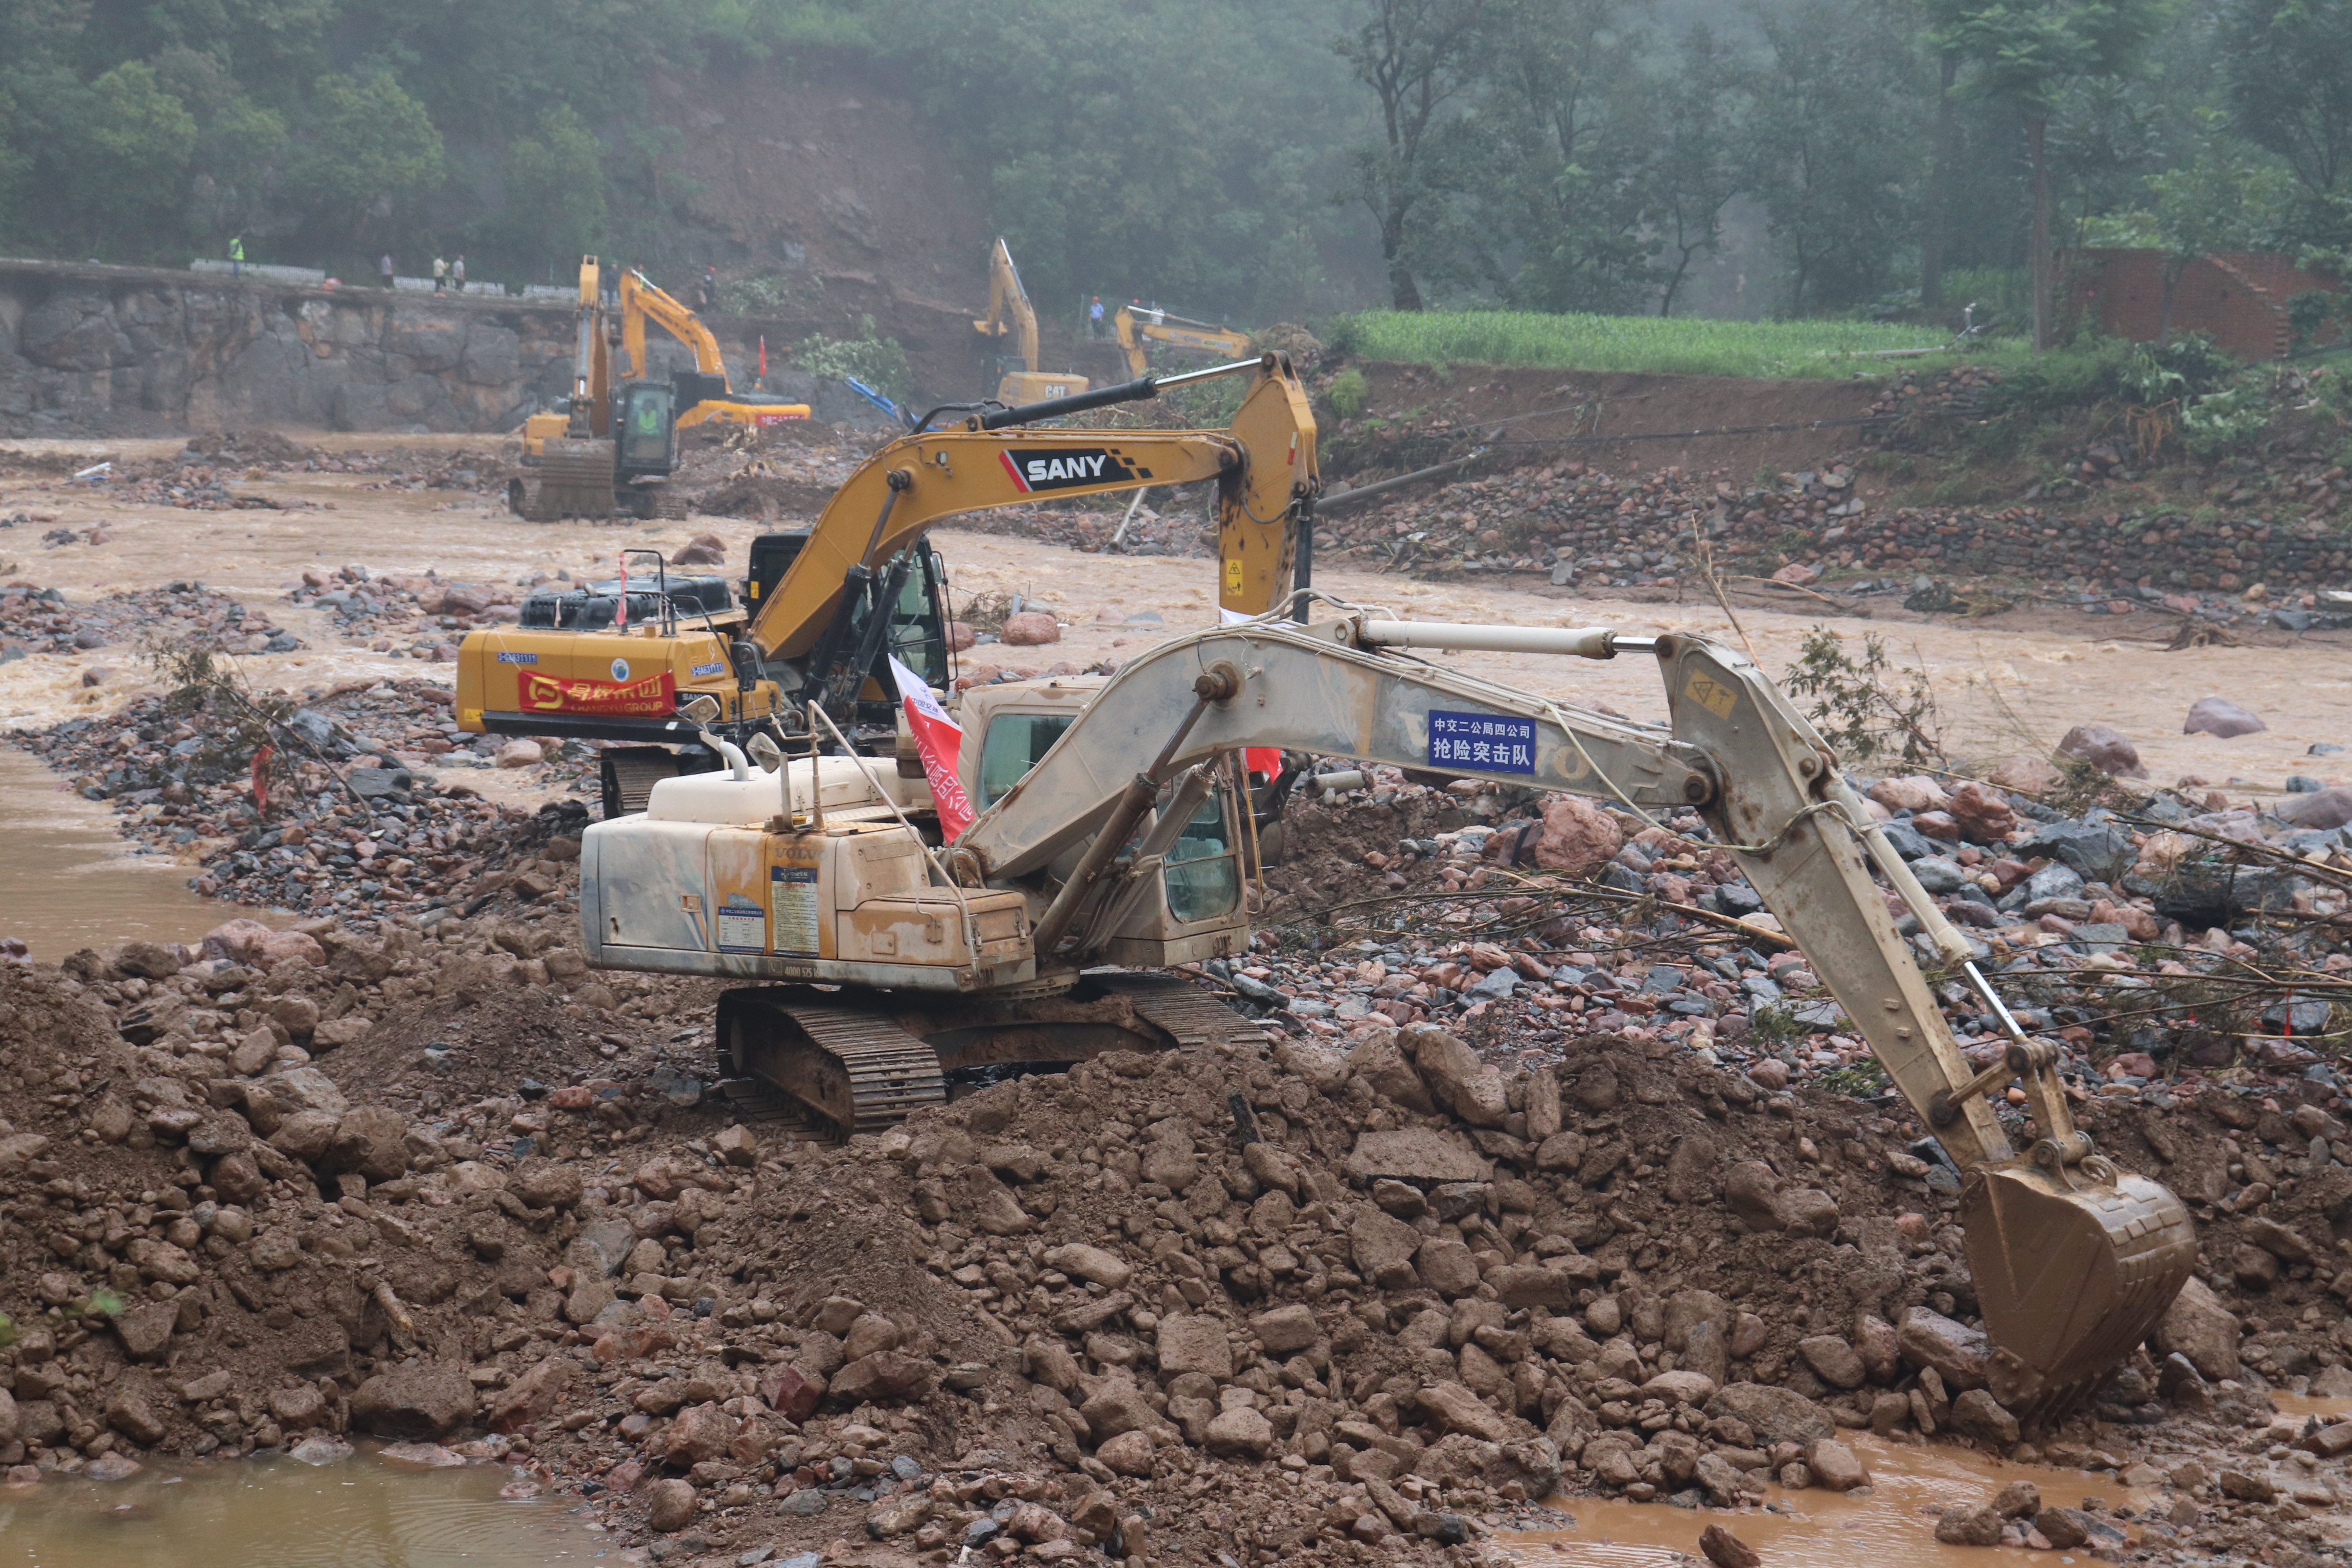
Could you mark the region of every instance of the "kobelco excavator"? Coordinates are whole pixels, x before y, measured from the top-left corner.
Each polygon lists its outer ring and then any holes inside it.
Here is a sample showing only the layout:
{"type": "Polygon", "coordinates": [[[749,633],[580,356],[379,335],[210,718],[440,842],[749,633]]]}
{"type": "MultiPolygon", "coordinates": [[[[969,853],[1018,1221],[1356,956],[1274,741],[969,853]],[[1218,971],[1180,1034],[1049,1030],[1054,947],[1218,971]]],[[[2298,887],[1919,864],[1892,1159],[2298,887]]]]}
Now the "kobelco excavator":
{"type": "Polygon", "coordinates": [[[1816,731],[1750,659],[1703,637],[1402,622],[1347,608],[1302,626],[1263,619],[1175,637],[1093,688],[992,688],[966,700],[960,783],[982,814],[943,843],[928,782],[856,756],[797,757],[760,767],[728,746],[730,771],[658,783],[645,812],[591,826],[583,839],[580,918],[592,965],[733,980],[716,1015],[722,1073],[773,1087],[838,1133],[870,1131],[945,1096],[951,1074],[1239,1037],[1243,1021],[1175,979],[1125,972],[1241,952],[1248,941],[1233,758],[1263,745],[1612,799],[1638,814],[1691,808],[1728,851],[1965,1174],[1962,1205],[1974,1281],[1992,1344],[1991,1391],[2023,1420],[2048,1419],[2087,1392],[2154,1327],[2190,1270],[2197,1248],[2185,1207],[2168,1190],[2115,1166],[2072,1122],[2053,1042],[2026,1036],[1969,960],[1971,951],[1898,857],[1816,731]],[[1414,648],[1656,658],[1672,729],[1640,724],[1421,661],[1414,648]],[[1969,1067],[1873,880],[1874,870],[1912,910],[1948,965],[1966,973],[2011,1032],[2005,1056],[1980,1072],[1969,1067]],[[2036,1129],[2027,1148],[2014,1144],[1985,1098],[2021,1082],[2036,1129]]]}
{"type": "Polygon", "coordinates": [[[1250,335],[1229,327],[1189,319],[1136,302],[1118,308],[1113,319],[1116,340],[1132,375],[1140,375],[1148,369],[1151,349],[1230,360],[1248,352],[1250,335]]]}
{"type": "Polygon", "coordinates": [[[526,600],[518,626],[476,629],[460,645],[456,715],[462,731],[635,742],[602,759],[606,816],[639,808],[653,780],[717,763],[717,754],[679,710],[700,695],[719,707],[711,732],[741,744],[773,718],[796,733],[815,701],[869,745],[892,748],[897,713],[882,673],[894,655],[941,687],[950,681],[941,599],[946,573],[925,540],[930,527],[959,513],[1034,501],[1206,481],[1215,483],[1220,606],[1243,616],[1264,613],[1292,591],[1311,545],[1301,522],[1319,487],[1313,409],[1286,358],[1271,354],[1236,363],[1129,383],[1017,407],[967,404],[929,411],[913,432],[879,447],[838,489],[811,530],[765,533],[753,540],[745,580],[672,575],[656,554],[633,565],[625,596],[619,578],[526,600]],[[1028,427],[1223,375],[1250,382],[1225,431],[1028,427]],[[947,414],[965,416],[949,428],[930,427],[947,414]]]}

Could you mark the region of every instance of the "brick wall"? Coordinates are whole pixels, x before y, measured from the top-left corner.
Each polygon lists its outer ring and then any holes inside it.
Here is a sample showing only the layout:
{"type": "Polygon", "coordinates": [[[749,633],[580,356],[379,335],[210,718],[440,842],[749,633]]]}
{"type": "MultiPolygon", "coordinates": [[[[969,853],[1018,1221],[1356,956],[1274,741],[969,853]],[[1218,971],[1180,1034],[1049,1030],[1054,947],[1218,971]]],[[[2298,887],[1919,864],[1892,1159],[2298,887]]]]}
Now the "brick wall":
{"type": "MultiPolygon", "coordinates": [[[[2186,265],[2176,286],[2170,325],[2174,333],[2204,332],[2229,352],[2249,361],[2276,359],[2288,352],[2292,341],[2285,306],[2294,294],[2308,289],[2339,290],[2339,280],[2300,269],[2286,256],[2258,252],[2213,253],[2186,265]]],[[[2094,319],[2104,331],[2137,342],[2151,342],[2162,335],[2166,252],[2158,249],[2094,248],[2061,252],[2062,314],[2094,319]]]]}

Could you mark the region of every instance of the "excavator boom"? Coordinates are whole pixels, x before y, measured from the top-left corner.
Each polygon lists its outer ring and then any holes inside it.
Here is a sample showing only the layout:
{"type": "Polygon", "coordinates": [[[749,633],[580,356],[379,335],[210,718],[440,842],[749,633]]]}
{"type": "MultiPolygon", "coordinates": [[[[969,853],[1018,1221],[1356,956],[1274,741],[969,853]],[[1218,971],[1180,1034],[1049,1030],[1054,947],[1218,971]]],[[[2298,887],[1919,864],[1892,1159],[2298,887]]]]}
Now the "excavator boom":
{"type": "Polygon", "coordinates": [[[1251,340],[1247,333],[1157,311],[1140,311],[1133,306],[1121,306],[1114,315],[1115,335],[1133,376],[1144,376],[1149,367],[1147,342],[1176,352],[1232,359],[1247,353],[1251,340]]]}
{"type": "MultiPolygon", "coordinates": [[[[2193,1267],[2197,1247],[2185,1207],[2161,1185],[2116,1169],[2071,1121],[2052,1043],[2018,1038],[2000,1066],[1979,1074],[1961,1053],[1870,875],[1881,869],[1948,953],[1969,952],[1891,849],[1817,733],[1750,659],[1701,637],[1624,637],[1608,630],[1427,626],[1353,616],[1297,630],[1260,623],[1182,637],[1124,667],[1038,763],[955,841],[957,861],[989,887],[1032,878],[1083,843],[1125,843],[1159,786],[1220,753],[1267,745],[1615,799],[1639,813],[1688,806],[1702,816],[1830,988],[1897,1086],[1966,1174],[1963,1201],[1972,1269],[1992,1344],[1991,1391],[2021,1420],[2044,1420],[2079,1402],[2154,1327],[2193,1267]],[[1674,727],[1669,734],[1399,656],[1404,647],[1559,652],[1599,658],[1647,650],[1659,659],[1674,727]],[[2022,1079],[2038,1125],[2021,1156],[1984,1096],[2022,1079]]],[[[1062,933],[1097,929],[1087,911],[1120,895],[1106,858],[1082,858],[1038,923],[1038,964],[1084,959],[1053,951],[1062,933]],[[1076,886],[1091,869],[1100,887],[1076,886]]]]}
{"type": "MultiPolygon", "coordinates": [[[[1226,431],[983,427],[1034,412],[1020,408],[967,421],[961,427],[903,436],[870,455],[832,497],[791,569],[762,603],[748,631],[762,659],[802,658],[814,650],[835,620],[845,595],[934,524],[956,514],[1050,499],[1104,494],[1205,480],[1218,481],[1219,605],[1241,616],[1262,615],[1293,590],[1304,510],[1319,489],[1314,416],[1306,392],[1285,358],[1270,354],[1245,367],[1254,379],[1226,431]]],[[[1146,381],[1125,390],[1133,399],[1153,395],[1156,384],[1146,381]]],[[[1113,400],[1122,388],[1085,395],[1090,399],[1113,400]]]]}

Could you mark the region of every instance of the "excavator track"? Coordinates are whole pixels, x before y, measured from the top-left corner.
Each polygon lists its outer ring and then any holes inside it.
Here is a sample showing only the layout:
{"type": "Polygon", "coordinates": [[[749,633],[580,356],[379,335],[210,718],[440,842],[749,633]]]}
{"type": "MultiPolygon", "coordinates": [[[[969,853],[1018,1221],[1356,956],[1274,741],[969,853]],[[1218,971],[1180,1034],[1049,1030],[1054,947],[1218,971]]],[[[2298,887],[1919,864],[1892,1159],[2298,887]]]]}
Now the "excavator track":
{"type": "Polygon", "coordinates": [[[722,1075],[752,1077],[771,1084],[843,1135],[878,1131],[924,1106],[946,1101],[946,1079],[932,1047],[886,1017],[860,1010],[822,1005],[813,999],[817,994],[774,988],[728,993],[721,1000],[718,1035],[722,1075]]]}
{"type": "Polygon", "coordinates": [[[1222,1045],[1239,1047],[1262,1045],[1266,1037],[1262,1027],[1228,1008],[1190,983],[1174,977],[1156,974],[1130,973],[1090,977],[1103,989],[1126,996],[1137,1016],[1171,1036],[1177,1048],[1222,1045]]]}

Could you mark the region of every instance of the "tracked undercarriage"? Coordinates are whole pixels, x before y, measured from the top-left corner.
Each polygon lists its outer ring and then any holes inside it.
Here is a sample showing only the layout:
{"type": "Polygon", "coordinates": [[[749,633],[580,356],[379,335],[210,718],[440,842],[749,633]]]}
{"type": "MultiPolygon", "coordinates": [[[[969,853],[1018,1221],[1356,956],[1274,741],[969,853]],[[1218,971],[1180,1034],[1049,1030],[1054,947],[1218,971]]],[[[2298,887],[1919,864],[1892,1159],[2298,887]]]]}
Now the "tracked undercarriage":
{"type": "Polygon", "coordinates": [[[978,1081],[995,1070],[1079,1062],[1112,1051],[1156,1051],[1200,1046],[1259,1044],[1264,1031],[1187,982],[1166,975],[1097,971],[1057,995],[961,998],[856,994],[814,985],[741,988],[722,994],[717,1011],[718,1068],[727,1093],[757,1120],[802,1122],[816,1133],[836,1137],[882,1130],[926,1106],[946,1103],[959,1081],[978,1081]]]}

